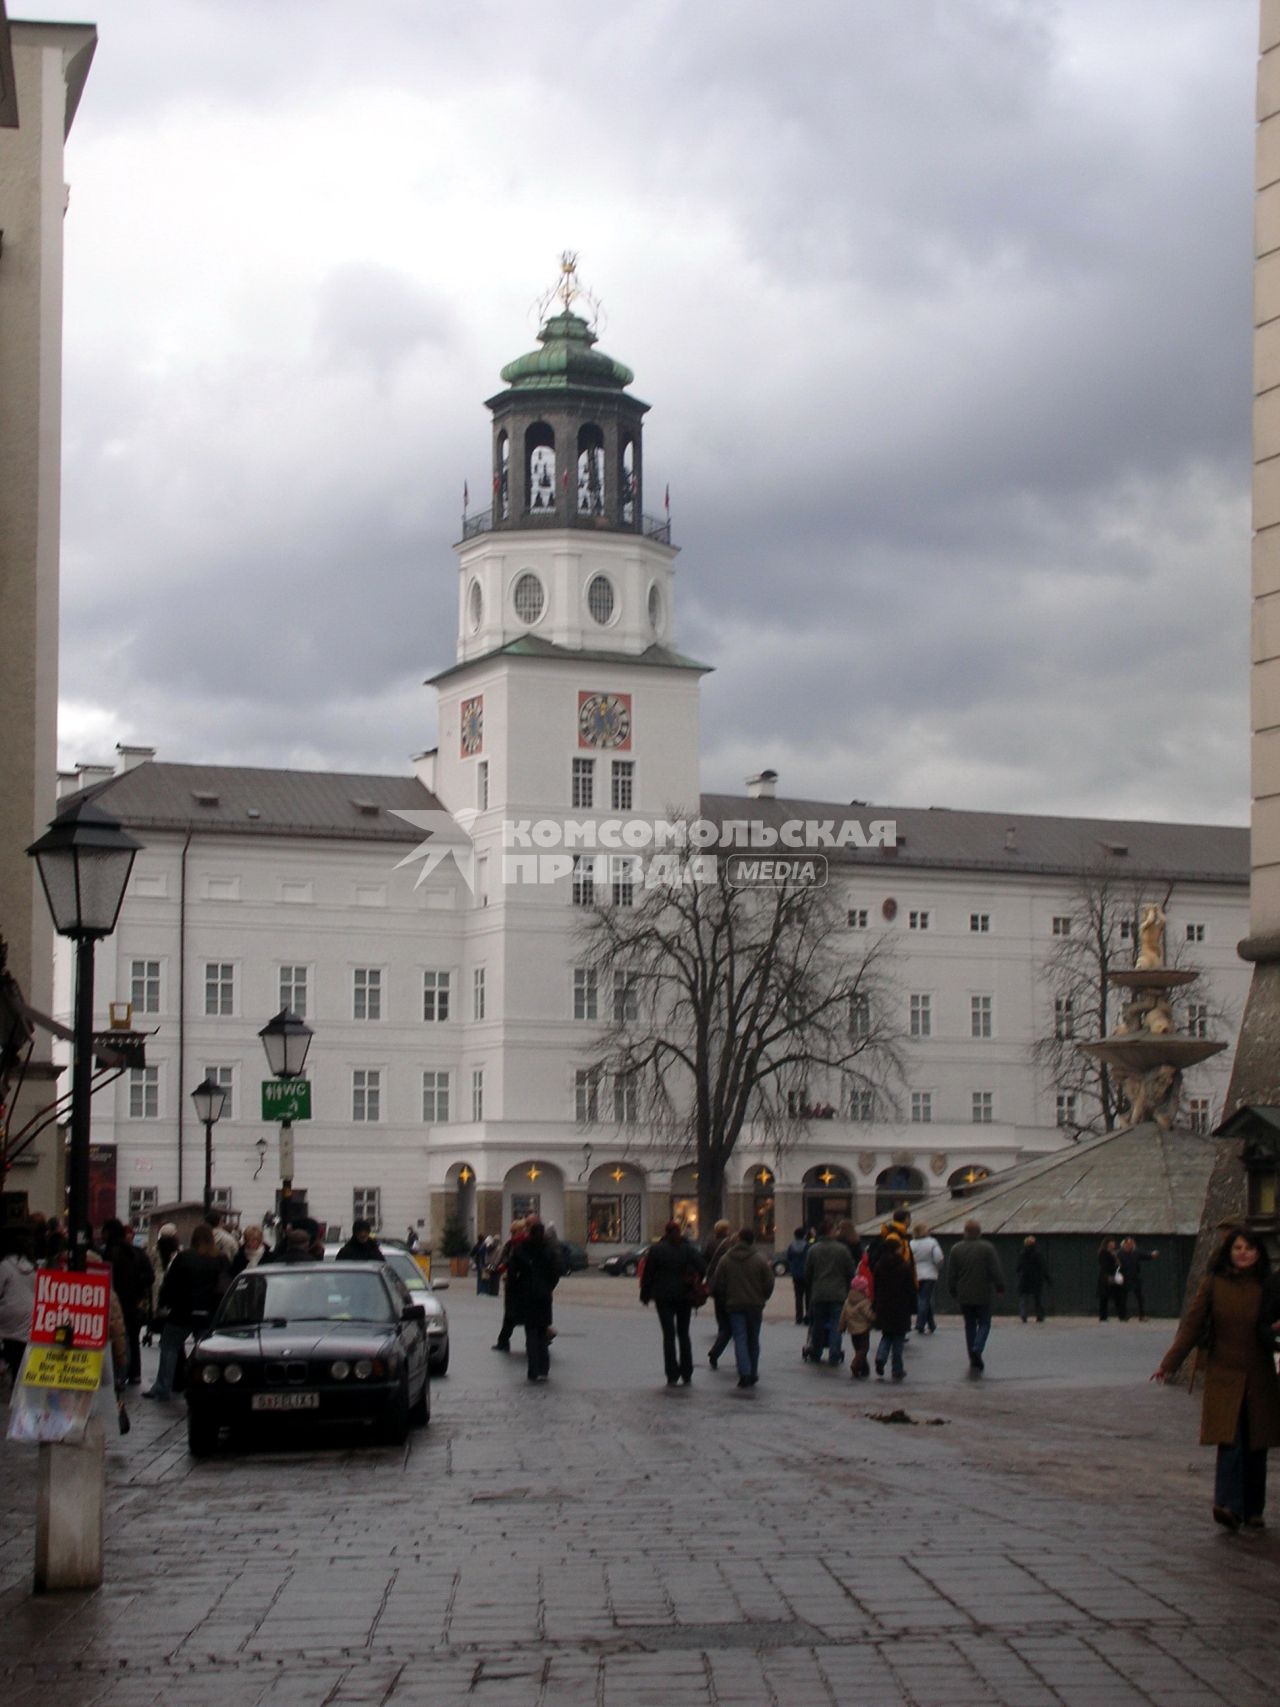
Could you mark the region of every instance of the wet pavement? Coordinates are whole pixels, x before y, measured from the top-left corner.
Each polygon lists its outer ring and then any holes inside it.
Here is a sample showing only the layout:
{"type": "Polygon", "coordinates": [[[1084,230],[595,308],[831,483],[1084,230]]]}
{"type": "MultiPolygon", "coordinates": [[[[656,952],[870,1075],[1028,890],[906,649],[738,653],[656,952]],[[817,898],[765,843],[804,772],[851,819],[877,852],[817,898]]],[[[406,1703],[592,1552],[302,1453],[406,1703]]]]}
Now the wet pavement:
{"type": "Polygon", "coordinates": [[[808,1367],[782,1298],[765,1328],[759,1388],[738,1390],[729,1355],[714,1375],[705,1362],[713,1324],[695,1324],[696,1375],[690,1389],[665,1387],[656,1318],[635,1303],[635,1282],[577,1274],[560,1289],[551,1381],[528,1385],[521,1358],[491,1352],[499,1307],[458,1281],[449,1292],[453,1370],[433,1385],[433,1422],[400,1450],[349,1437],[195,1461],[185,1453],[184,1408],[130,1401],[135,1429],[108,1449],[107,1583],[96,1594],[31,1595],[35,1449],[0,1445],[0,1667],[6,1707],[236,1706],[477,1707],[632,1707],[1004,1704],[1008,1707],[1200,1707],[1275,1703],[1280,1652],[1280,1502],[1274,1533],[1231,1537],[1210,1523],[1212,1452],[1196,1446],[1198,1403],[1148,1383],[1172,1324],[997,1323],[981,1381],[969,1378],[958,1323],[911,1345],[905,1383],[851,1383],[847,1370],[808,1367]],[[910,1423],[876,1421],[900,1408],[910,1423]]]}

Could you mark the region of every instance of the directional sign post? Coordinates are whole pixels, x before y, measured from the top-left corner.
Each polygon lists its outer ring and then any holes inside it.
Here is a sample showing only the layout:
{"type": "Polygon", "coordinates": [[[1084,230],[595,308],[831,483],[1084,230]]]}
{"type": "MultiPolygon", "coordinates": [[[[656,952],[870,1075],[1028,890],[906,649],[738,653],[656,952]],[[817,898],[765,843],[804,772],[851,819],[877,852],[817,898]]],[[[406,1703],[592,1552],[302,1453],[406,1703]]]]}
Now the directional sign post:
{"type": "Polygon", "coordinates": [[[262,1081],[262,1119],[288,1122],[311,1119],[311,1085],[309,1079],[274,1079],[262,1081]]]}

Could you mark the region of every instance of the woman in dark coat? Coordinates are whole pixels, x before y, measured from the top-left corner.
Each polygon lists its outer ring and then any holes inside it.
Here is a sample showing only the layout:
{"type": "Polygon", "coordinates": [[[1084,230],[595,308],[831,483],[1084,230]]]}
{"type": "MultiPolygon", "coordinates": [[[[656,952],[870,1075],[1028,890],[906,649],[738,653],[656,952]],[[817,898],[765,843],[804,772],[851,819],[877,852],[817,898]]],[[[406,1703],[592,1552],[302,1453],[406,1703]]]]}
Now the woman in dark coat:
{"type": "Polygon", "coordinates": [[[1097,1289],[1100,1321],[1107,1322],[1109,1305],[1114,1303],[1118,1318],[1124,1319],[1123,1302],[1124,1298],[1116,1239],[1106,1239],[1099,1248],[1097,1289]]]}
{"type": "Polygon", "coordinates": [[[654,1303],[662,1328],[664,1365],[668,1385],[691,1384],[693,1364],[689,1327],[694,1303],[694,1291],[705,1274],[706,1266],[701,1251],[686,1238],[679,1223],[673,1220],[667,1224],[662,1238],[651,1245],[644,1258],[640,1289],[641,1304],[654,1303]]]}
{"type": "Polygon", "coordinates": [[[1205,1367],[1200,1443],[1217,1447],[1213,1519],[1231,1530],[1264,1528],[1267,1450],[1280,1444],[1280,1382],[1277,1378],[1273,1348],[1280,1325],[1280,1295],[1272,1278],[1266,1251],[1251,1233],[1242,1228],[1229,1231],[1180,1325],[1176,1337],[1152,1379],[1161,1384],[1176,1372],[1192,1349],[1198,1348],[1197,1369],[1205,1367]]]}
{"type": "Polygon", "coordinates": [[[883,1378],[886,1365],[892,1358],[892,1377],[896,1382],[905,1378],[903,1355],[907,1337],[910,1333],[917,1305],[917,1292],[913,1269],[903,1252],[902,1241],[897,1238],[885,1238],[873,1266],[875,1322],[882,1335],[875,1359],[876,1376],[883,1378]]]}
{"type": "Polygon", "coordinates": [[[507,1308],[513,1322],[524,1326],[527,1357],[527,1379],[532,1382],[545,1380],[549,1373],[548,1331],[551,1327],[553,1294],[561,1275],[561,1267],[557,1253],[547,1239],[542,1221],[534,1220],[527,1225],[525,1237],[511,1248],[507,1284],[507,1308]]]}

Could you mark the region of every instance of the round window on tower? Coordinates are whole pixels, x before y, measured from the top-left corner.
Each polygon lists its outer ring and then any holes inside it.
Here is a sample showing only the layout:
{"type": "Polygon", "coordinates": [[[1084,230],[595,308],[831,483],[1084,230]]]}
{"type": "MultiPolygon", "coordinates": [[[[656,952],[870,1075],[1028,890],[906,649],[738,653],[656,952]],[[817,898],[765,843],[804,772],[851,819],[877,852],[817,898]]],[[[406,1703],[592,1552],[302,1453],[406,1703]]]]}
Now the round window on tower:
{"type": "Polygon", "coordinates": [[[662,630],[663,608],[662,594],[656,582],[650,585],[648,596],[648,616],[650,624],[655,634],[660,634],[662,630]]]}
{"type": "Polygon", "coordinates": [[[596,623],[602,626],[608,625],[614,617],[615,597],[612,585],[605,575],[596,575],[590,582],[587,591],[587,602],[589,614],[596,623]]]}
{"type": "Polygon", "coordinates": [[[516,616],[522,622],[529,625],[536,624],[542,616],[545,602],[543,587],[537,575],[531,572],[524,572],[516,580],[513,593],[513,603],[516,616]]]}
{"type": "Polygon", "coordinates": [[[470,583],[468,594],[468,619],[471,632],[475,634],[479,629],[483,619],[483,594],[478,580],[473,579],[470,583]]]}

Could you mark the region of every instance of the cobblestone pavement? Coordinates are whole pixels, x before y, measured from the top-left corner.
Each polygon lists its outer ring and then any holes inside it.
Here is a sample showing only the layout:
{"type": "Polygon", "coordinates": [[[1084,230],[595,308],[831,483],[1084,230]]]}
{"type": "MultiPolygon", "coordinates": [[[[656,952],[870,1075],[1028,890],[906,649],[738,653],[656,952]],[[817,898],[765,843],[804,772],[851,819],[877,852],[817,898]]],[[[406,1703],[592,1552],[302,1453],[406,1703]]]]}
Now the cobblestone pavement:
{"type": "Polygon", "coordinates": [[[132,1403],[135,1431],[109,1449],[107,1584],[94,1595],[31,1596],[34,1449],[1,1448],[0,1657],[6,1707],[205,1707],[370,1707],[460,1703],[616,1707],[1005,1704],[1010,1707],[1273,1705],[1280,1648],[1280,1533],[1230,1537],[1209,1522],[1212,1453],[1195,1445],[1197,1405],[1146,1380],[1170,1334],[1169,1324],[997,1323],[983,1381],[970,1381],[955,1320],[911,1347],[905,1384],[851,1383],[847,1371],[805,1366],[781,1299],[765,1332],[760,1387],[737,1390],[730,1357],[714,1375],[705,1363],[711,1324],[694,1328],[698,1370],[689,1390],[662,1383],[657,1321],[636,1305],[634,1282],[576,1275],[561,1289],[551,1382],[529,1386],[521,1359],[490,1352],[498,1305],[457,1282],[449,1294],[454,1372],[433,1386],[433,1423],[401,1450],[344,1440],[193,1461],[185,1454],[182,1407],[132,1403]],[[872,1416],[902,1406],[917,1426],[881,1425],[872,1416]]]}

